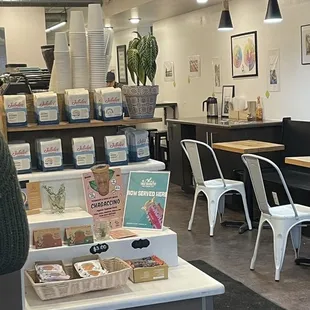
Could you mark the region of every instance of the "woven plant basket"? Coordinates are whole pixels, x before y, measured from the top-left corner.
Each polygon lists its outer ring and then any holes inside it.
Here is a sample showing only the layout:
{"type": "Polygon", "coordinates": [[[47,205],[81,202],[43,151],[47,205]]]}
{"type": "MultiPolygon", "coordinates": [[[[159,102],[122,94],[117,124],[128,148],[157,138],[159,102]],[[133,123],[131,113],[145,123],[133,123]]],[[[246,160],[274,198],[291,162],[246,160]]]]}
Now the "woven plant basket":
{"type": "Polygon", "coordinates": [[[159,86],[123,86],[122,90],[124,95],[126,99],[128,110],[130,118],[135,119],[140,119],[153,118],[156,106],[157,96],[159,92],[159,86]]]}
{"type": "MultiPolygon", "coordinates": [[[[25,271],[25,275],[29,280],[33,288],[41,300],[48,300],[57,299],[80,294],[95,291],[103,290],[125,285],[127,282],[132,269],[126,262],[118,258],[112,258],[114,259],[100,260],[103,267],[109,271],[109,273],[102,276],[91,278],[80,278],[77,273],[73,265],[65,265],[64,267],[67,274],[70,275],[70,280],[46,283],[39,283],[37,279],[35,270],[31,270],[25,271]]],[[[91,257],[87,259],[97,259],[95,255],[91,257]]],[[[83,257],[82,260],[76,259],[72,261],[83,261],[83,257]]]]}

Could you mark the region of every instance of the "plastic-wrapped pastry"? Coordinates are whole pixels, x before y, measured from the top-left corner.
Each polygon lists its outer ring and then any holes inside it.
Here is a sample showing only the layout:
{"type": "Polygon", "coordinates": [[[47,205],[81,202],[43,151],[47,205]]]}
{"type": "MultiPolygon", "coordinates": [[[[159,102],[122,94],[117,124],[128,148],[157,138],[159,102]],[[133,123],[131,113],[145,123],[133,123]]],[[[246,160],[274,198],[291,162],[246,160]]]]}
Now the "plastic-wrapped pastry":
{"type": "Polygon", "coordinates": [[[89,260],[91,261],[78,262],[74,264],[74,266],[78,273],[82,278],[96,277],[104,275],[108,273],[109,272],[105,269],[103,269],[99,260],[89,260]]]}
{"type": "Polygon", "coordinates": [[[150,256],[152,257],[147,257],[139,259],[131,260],[127,261],[127,262],[133,269],[138,268],[144,268],[160,266],[165,264],[162,260],[155,256],[150,256]]]}
{"type": "Polygon", "coordinates": [[[35,268],[38,278],[40,282],[45,282],[62,281],[69,280],[70,276],[66,274],[62,266],[58,264],[45,264],[41,265],[36,263],[35,268]]]}

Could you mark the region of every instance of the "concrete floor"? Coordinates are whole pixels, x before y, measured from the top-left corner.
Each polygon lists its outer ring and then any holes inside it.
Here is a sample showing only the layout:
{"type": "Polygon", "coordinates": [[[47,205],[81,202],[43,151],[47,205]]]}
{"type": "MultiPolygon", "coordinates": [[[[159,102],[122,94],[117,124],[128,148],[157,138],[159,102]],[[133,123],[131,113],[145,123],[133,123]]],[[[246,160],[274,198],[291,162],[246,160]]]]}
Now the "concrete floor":
{"type": "MultiPolygon", "coordinates": [[[[310,310],[310,267],[303,267],[294,265],[294,255],[290,240],[288,242],[285,259],[280,282],[278,283],[274,281],[274,265],[273,254],[272,231],[268,229],[263,230],[255,271],[250,271],[249,267],[254,248],[257,233],[257,229],[239,236],[237,228],[222,227],[218,222],[215,229],[214,238],[209,238],[209,229],[206,200],[201,198],[198,202],[195,219],[192,232],[188,232],[187,227],[191,212],[193,200],[193,196],[184,193],[178,186],[173,185],[170,187],[165,224],[178,234],[179,256],[187,260],[203,260],[236,280],[241,282],[245,285],[266,298],[286,309],[291,310],[310,310]]],[[[301,256],[310,258],[310,240],[303,237],[302,243],[301,256]]],[[[238,218],[242,220],[243,216],[227,210],[224,219],[238,218]]]]}

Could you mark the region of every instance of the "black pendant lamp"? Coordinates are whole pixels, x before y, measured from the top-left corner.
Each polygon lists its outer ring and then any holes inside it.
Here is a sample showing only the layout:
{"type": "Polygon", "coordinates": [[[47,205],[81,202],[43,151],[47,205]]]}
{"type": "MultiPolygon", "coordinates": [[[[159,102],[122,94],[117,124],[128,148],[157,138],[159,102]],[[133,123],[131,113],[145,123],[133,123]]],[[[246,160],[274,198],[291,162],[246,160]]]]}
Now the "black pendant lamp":
{"type": "Polygon", "coordinates": [[[221,17],[218,29],[220,31],[228,31],[233,30],[233,26],[231,17],[229,9],[229,4],[228,0],[223,0],[223,10],[221,14],[221,17]]]}
{"type": "Polygon", "coordinates": [[[282,21],[282,17],[278,2],[278,0],[269,0],[266,14],[265,19],[265,23],[278,23],[282,21]]]}

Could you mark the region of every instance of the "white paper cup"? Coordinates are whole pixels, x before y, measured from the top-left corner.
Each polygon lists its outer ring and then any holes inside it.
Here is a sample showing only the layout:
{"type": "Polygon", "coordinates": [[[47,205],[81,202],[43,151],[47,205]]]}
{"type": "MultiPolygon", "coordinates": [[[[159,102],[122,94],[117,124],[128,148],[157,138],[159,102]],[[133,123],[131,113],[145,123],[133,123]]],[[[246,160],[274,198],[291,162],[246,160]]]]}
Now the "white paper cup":
{"type": "Polygon", "coordinates": [[[70,16],[70,32],[85,32],[84,18],[83,13],[82,11],[71,11],[70,16]]]}
{"type": "Polygon", "coordinates": [[[103,31],[104,28],[103,21],[102,9],[100,4],[89,4],[88,9],[88,31],[103,31]]]}
{"type": "Polygon", "coordinates": [[[55,46],[54,51],[57,52],[65,52],[69,51],[68,42],[67,40],[67,36],[65,32],[56,32],[55,37],[55,46]]]}

